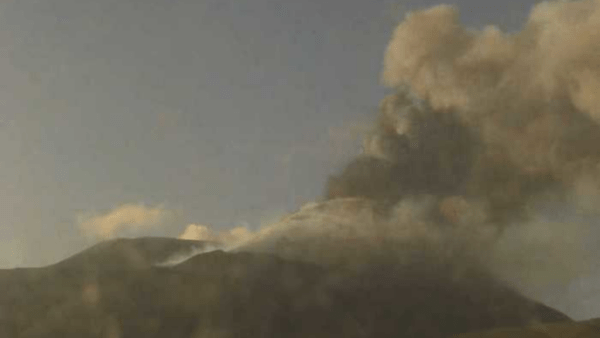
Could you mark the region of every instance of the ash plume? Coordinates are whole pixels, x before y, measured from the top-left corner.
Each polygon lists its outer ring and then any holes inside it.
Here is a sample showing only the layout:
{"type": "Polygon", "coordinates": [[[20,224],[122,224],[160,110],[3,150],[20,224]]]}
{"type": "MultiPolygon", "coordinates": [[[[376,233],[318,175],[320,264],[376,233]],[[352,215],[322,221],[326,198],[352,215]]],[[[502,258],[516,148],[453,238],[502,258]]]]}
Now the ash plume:
{"type": "Polygon", "coordinates": [[[386,50],[382,75],[383,82],[397,91],[382,101],[376,127],[366,139],[363,154],[354,160],[338,175],[330,178],[326,191],[326,198],[361,197],[394,204],[410,196],[433,195],[439,199],[439,212],[444,222],[455,223],[456,216],[452,200],[478,204],[485,209],[485,222],[502,227],[529,219],[531,203],[548,198],[577,197],[584,179],[587,195],[598,196],[600,145],[600,56],[600,1],[589,0],[573,2],[546,2],[535,6],[523,30],[514,34],[506,34],[491,26],[480,30],[467,29],[458,22],[458,11],[453,7],[443,5],[409,14],[396,29],[386,50]]]}
{"type": "Polygon", "coordinates": [[[542,221],[540,206],[553,204],[555,208],[585,212],[600,211],[600,100],[600,33],[600,0],[584,0],[573,2],[545,2],[534,6],[528,21],[520,32],[507,34],[492,26],[479,30],[466,28],[458,22],[458,12],[454,7],[442,5],[408,14],[395,30],[385,52],[381,81],[395,92],[382,100],[376,122],[364,140],[363,151],[338,174],[330,177],[325,188],[325,201],[304,209],[267,228],[242,245],[238,249],[270,251],[292,258],[322,263],[367,266],[378,260],[426,266],[435,276],[436,267],[445,266],[452,276],[466,270],[494,274],[504,279],[524,278],[534,284],[551,275],[554,280],[569,280],[587,269],[580,241],[590,229],[589,225],[542,221]]]}

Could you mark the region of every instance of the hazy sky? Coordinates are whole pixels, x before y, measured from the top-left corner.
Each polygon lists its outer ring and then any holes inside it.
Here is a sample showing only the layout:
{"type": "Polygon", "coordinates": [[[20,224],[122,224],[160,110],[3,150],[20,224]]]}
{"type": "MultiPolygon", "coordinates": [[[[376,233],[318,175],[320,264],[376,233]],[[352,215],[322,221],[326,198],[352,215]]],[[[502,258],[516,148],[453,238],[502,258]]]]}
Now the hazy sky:
{"type": "MultiPolygon", "coordinates": [[[[368,120],[385,92],[379,81],[383,53],[391,31],[407,10],[435,5],[434,1],[281,1],[255,0],[250,2],[218,1],[29,0],[25,1],[3,1],[0,7],[0,155],[3,161],[0,171],[0,266],[48,264],[95,241],[82,235],[77,219],[83,214],[107,212],[124,204],[141,204],[175,211],[169,225],[136,234],[177,236],[188,223],[210,224],[219,229],[247,223],[253,228],[320,195],[327,175],[340,166],[354,148],[343,132],[357,121],[368,120]]],[[[477,27],[491,23],[513,31],[521,26],[533,1],[470,1],[457,1],[464,23],[477,27]]]]}

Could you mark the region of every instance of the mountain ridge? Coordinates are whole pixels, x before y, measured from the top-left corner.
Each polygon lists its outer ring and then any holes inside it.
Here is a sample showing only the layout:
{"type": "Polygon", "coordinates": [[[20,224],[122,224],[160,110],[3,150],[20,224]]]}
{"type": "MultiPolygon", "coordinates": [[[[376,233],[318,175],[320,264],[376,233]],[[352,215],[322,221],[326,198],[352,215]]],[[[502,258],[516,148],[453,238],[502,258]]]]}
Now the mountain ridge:
{"type": "Polygon", "coordinates": [[[138,248],[147,260],[175,254],[165,248],[188,248],[196,243],[141,238],[108,242],[86,250],[54,265],[35,270],[21,269],[0,275],[0,287],[7,292],[0,293],[0,335],[11,338],[80,337],[160,337],[187,338],[210,337],[398,337],[443,337],[457,333],[483,330],[496,327],[525,326],[533,322],[550,322],[570,320],[564,314],[524,297],[510,288],[478,282],[476,275],[470,277],[473,288],[463,288],[466,284],[437,279],[426,270],[413,270],[384,263],[361,270],[327,267],[312,263],[296,261],[265,253],[213,251],[196,255],[181,263],[170,266],[143,265],[114,261],[128,251],[120,248],[138,248]]]}

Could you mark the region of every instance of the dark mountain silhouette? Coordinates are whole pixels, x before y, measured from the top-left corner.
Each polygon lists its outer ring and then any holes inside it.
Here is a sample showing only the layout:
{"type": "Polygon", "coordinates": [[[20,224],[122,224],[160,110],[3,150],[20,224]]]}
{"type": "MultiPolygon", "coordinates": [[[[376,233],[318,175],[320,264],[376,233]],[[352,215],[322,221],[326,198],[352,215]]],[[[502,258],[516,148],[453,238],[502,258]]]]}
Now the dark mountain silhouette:
{"type": "Polygon", "coordinates": [[[452,334],[482,330],[497,327],[524,326],[533,322],[552,322],[569,320],[566,316],[555,310],[525,298],[506,286],[496,283],[481,283],[478,279],[488,277],[474,274],[457,283],[437,272],[433,275],[416,265],[399,267],[383,263],[359,270],[320,266],[315,264],[284,259],[271,254],[215,251],[197,255],[180,264],[172,266],[154,266],[178,251],[208,245],[201,242],[148,238],[140,238],[102,243],[55,265],[43,268],[6,270],[0,272],[0,337],[121,337],[125,338],[152,337],[192,338],[203,337],[445,337],[452,334]],[[127,258],[133,253],[136,259],[127,258]]]}
{"type": "Polygon", "coordinates": [[[215,243],[205,241],[183,240],[172,238],[148,237],[143,237],[135,239],[118,239],[99,243],[77,254],[54,265],[54,267],[71,269],[78,268],[90,269],[101,268],[112,268],[125,266],[133,268],[147,268],[176,254],[189,252],[215,245],[215,243]]]}

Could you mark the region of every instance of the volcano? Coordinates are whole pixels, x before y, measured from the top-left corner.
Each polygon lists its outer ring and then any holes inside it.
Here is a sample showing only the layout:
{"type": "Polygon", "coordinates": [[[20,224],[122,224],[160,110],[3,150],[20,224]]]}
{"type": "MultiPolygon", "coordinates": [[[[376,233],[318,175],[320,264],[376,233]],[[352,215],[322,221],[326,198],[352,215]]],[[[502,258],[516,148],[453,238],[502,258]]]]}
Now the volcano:
{"type": "Polygon", "coordinates": [[[302,261],[267,252],[226,252],[218,250],[198,254],[176,265],[159,265],[171,256],[207,246],[211,243],[160,238],[116,239],[97,245],[57,264],[41,268],[0,270],[0,337],[172,337],[176,338],[223,337],[438,337],[499,327],[517,327],[537,323],[570,321],[566,315],[525,297],[503,284],[476,270],[465,271],[458,280],[442,265],[404,264],[380,259],[360,268],[345,264],[320,264],[316,262],[302,261]]]}

